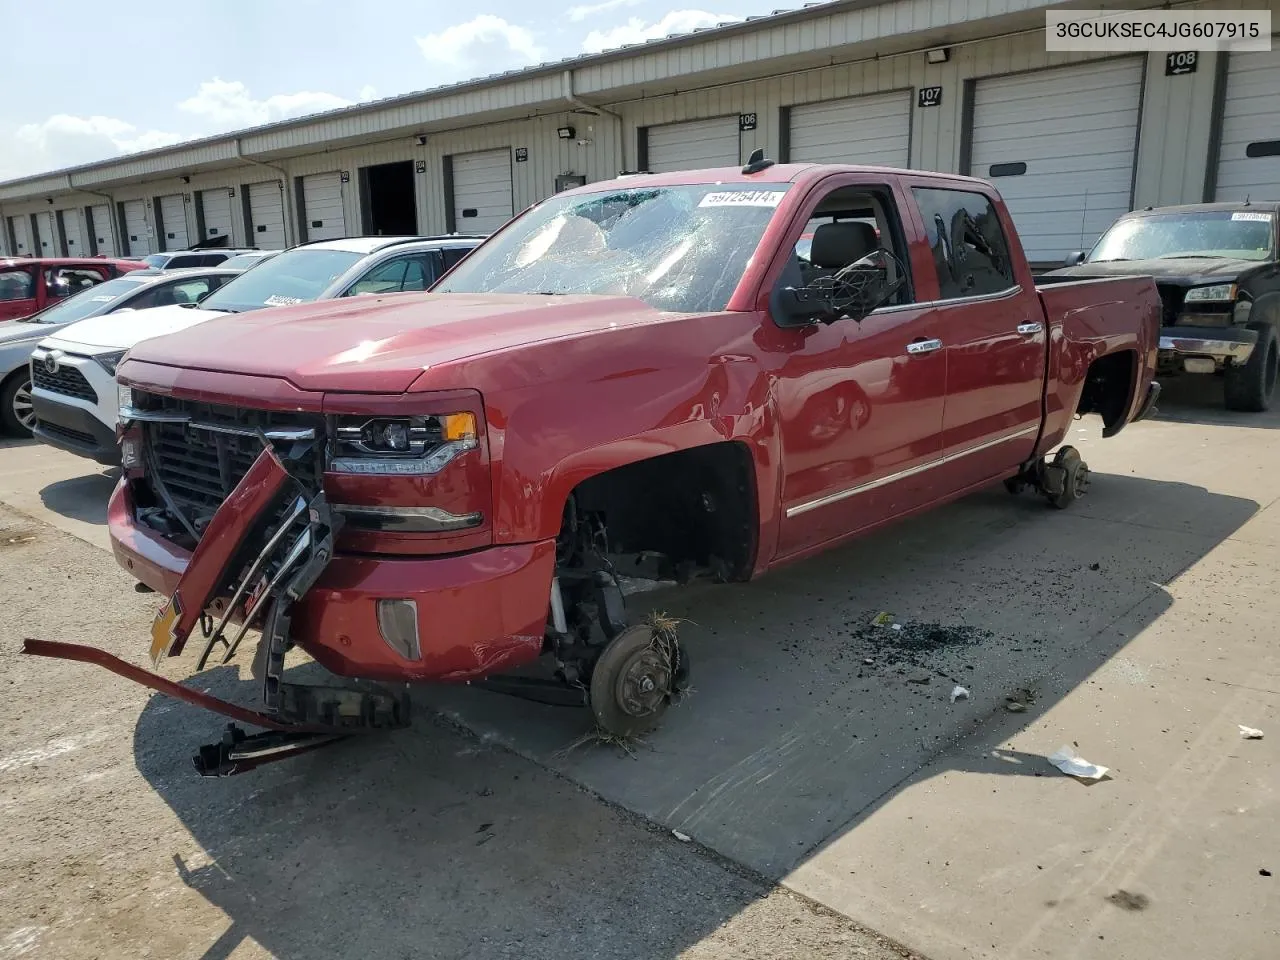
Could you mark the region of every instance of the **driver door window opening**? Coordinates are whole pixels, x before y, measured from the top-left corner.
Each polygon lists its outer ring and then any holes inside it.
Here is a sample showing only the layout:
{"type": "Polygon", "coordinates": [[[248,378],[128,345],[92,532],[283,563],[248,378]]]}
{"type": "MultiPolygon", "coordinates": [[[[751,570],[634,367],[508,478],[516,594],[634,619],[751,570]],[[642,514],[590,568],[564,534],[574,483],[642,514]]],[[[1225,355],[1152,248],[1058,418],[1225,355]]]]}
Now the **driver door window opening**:
{"type": "Polygon", "coordinates": [[[880,249],[892,255],[885,258],[889,285],[900,284],[889,301],[889,306],[914,303],[905,238],[901,229],[901,222],[889,187],[860,185],[837,188],[821,199],[807,223],[795,248],[803,284],[808,285],[818,278],[829,277],[880,249]]]}

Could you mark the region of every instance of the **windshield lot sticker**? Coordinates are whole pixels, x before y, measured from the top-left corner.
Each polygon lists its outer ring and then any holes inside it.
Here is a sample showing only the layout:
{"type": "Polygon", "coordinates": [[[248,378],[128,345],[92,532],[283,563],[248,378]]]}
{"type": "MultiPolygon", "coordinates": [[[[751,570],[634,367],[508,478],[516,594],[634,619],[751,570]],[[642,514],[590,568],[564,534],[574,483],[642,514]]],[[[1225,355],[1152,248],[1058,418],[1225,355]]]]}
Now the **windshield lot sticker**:
{"type": "Polygon", "coordinates": [[[777,207],[783,196],[784,191],[726,191],[709,193],[699,203],[699,207],[728,206],[744,206],[777,207]]]}
{"type": "Polygon", "coordinates": [[[90,302],[110,302],[116,298],[115,296],[107,295],[101,295],[90,298],[90,302]]]}
{"type": "Polygon", "coordinates": [[[1234,221],[1269,222],[1271,216],[1265,213],[1247,212],[1234,212],[1230,218],[1234,221]]]}
{"type": "Polygon", "coordinates": [[[264,306],[272,306],[295,305],[304,302],[301,298],[291,297],[279,295],[273,295],[265,299],[264,306]]]}

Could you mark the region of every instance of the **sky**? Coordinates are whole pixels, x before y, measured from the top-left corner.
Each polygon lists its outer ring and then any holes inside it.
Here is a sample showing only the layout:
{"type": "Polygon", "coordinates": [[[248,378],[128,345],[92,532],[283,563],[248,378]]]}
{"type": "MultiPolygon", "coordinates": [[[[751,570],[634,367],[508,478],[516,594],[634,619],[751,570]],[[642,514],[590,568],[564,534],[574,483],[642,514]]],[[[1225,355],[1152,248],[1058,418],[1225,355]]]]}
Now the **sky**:
{"type": "Polygon", "coordinates": [[[637,42],[801,5],[780,0],[572,0],[558,7],[517,0],[477,0],[473,3],[449,3],[442,0],[370,0],[363,4],[325,0],[222,0],[212,3],[163,3],[121,7],[76,0],[59,0],[55,30],[47,17],[32,16],[28,0],[0,0],[0,22],[5,25],[0,75],[0,181],[297,116],[637,42]]]}

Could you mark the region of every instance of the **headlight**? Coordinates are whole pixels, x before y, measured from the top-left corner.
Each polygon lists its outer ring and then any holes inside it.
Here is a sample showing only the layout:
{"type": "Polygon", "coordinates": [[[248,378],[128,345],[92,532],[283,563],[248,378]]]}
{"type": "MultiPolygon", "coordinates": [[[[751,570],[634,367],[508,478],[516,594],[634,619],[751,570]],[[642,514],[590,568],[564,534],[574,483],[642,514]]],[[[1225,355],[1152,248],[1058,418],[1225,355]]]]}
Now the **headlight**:
{"type": "Polygon", "coordinates": [[[108,372],[111,376],[115,376],[118,365],[124,357],[127,351],[122,350],[116,352],[105,354],[101,354],[94,357],[95,361],[108,372]]]}
{"type": "Polygon", "coordinates": [[[1191,288],[1184,297],[1184,302],[1230,302],[1236,300],[1237,288],[1235,284],[1218,284],[1191,288]]]}
{"type": "Polygon", "coordinates": [[[458,456],[479,446],[475,414],[466,413],[418,417],[377,417],[373,418],[339,417],[334,434],[333,456],[329,468],[336,472],[358,474],[425,475],[437,473],[458,456]]]}

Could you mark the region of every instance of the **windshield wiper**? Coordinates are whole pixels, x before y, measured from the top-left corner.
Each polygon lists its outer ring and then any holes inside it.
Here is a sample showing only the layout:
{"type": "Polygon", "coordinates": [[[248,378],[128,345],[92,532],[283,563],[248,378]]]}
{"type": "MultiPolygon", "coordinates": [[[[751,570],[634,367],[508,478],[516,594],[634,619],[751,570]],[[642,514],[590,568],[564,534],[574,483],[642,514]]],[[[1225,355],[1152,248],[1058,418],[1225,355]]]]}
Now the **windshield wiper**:
{"type": "Polygon", "coordinates": [[[1181,254],[1179,255],[1162,255],[1156,259],[1230,259],[1222,255],[1200,254],[1181,254]]]}
{"type": "Polygon", "coordinates": [[[1108,258],[1090,261],[1085,261],[1085,263],[1099,263],[1122,262],[1131,262],[1133,258],[1119,257],[1108,258]]]}

